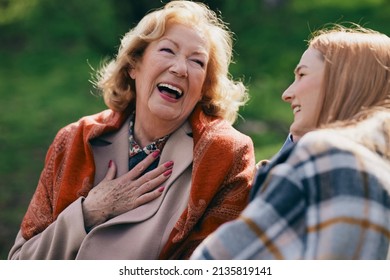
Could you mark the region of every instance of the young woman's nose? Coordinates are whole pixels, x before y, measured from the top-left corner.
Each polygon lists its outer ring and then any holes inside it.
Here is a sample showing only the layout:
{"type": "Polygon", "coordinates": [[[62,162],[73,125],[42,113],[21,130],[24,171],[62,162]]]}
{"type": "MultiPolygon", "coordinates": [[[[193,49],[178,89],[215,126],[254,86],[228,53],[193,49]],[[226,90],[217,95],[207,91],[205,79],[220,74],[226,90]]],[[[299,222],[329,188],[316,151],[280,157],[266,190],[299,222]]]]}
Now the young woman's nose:
{"type": "Polygon", "coordinates": [[[283,101],[290,103],[291,103],[291,102],[293,98],[293,94],[292,85],[290,85],[283,93],[281,97],[283,101]]]}
{"type": "Polygon", "coordinates": [[[186,60],[187,59],[178,57],[170,68],[170,72],[175,75],[179,77],[187,77],[188,75],[188,71],[186,61],[186,60]]]}

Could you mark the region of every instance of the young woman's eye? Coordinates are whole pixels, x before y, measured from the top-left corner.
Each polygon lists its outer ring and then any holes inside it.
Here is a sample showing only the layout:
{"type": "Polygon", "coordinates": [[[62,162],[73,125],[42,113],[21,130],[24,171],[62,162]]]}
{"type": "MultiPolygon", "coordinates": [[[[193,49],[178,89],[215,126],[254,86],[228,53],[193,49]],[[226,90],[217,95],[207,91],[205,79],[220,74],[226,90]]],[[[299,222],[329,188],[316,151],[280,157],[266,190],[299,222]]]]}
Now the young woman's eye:
{"type": "Polygon", "coordinates": [[[301,72],[297,73],[296,72],[296,77],[299,78],[303,78],[301,77],[305,76],[305,74],[301,72]]]}

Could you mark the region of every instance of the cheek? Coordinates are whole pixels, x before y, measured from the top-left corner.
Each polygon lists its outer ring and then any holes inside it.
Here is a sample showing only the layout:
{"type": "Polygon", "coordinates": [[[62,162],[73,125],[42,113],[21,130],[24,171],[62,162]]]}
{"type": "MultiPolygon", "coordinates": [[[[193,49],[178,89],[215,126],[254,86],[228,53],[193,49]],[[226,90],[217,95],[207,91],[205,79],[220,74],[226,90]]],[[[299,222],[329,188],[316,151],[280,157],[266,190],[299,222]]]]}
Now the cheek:
{"type": "Polygon", "coordinates": [[[188,97],[183,105],[187,108],[192,109],[193,109],[200,100],[201,99],[201,95],[190,95],[192,96],[188,96],[188,97]]]}
{"type": "Polygon", "coordinates": [[[315,119],[316,111],[317,111],[316,106],[312,106],[307,108],[305,116],[304,116],[306,123],[313,124],[315,123],[315,119]]]}
{"type": "Polygon", "coordinates": [[[190,90],[191,94],[188,99],[192,101],[189,102],[196,101],[196,102],[199,101],[202,97],[202,91],[204,84],[204,75],[198,75],[200,76],[195,76],[194,79],[192,79],[190,90]]]}
{"type": "Polygon", "coordinates": [[[316,92],[310,92],[311,94],[312,95],[305,100],[306,101],[304,105],[305,109],[305,113],[302,117],[307,126],[311,128],[315,128],[317,122],[318,114],[320,109],[318,97],[318,93],[316,92]]]}
{"type": "Polygon", "coordinates": [[[321,92],[320,84],[317,83],[313,85],[310,92],[310,102],[312,107],[313,107],[315,111],[318,111],[320,108],[321,103],[320,96],[320,90],[321,92]]]}
{"type": "Polygon", "coordinates": [[[314,107],[317,102],[319,94],[319,88],[318,84],[311,82],[307,82],[299,85],[295,90],[296,90],[296,94],[299,98],[301,102],[312,107],[313,105],[314,107]]]}

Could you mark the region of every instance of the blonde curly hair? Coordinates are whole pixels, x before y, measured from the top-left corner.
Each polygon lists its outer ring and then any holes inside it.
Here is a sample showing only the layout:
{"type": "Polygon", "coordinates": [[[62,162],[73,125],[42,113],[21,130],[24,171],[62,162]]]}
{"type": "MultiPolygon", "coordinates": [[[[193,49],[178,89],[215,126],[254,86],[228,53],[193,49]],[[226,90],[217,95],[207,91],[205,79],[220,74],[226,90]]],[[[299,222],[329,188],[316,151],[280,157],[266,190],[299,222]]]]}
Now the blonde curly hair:
{"type": "Polygon", "coordinates": [[[116,58],[105,65],[97,72],[95,86],[101,90],[106,106],[115,111],[124,111],[135,99],[135,82],[129,75],[129,70],[133,69],[142,56],[145,50],[150,43],[162,37],[168,24],[172,23],[193,26],[203,31],[211,46],[210,51],[206,77],[202,90],[202,98],[200,102],[205,113],[209,115],[221,117],[232,123],[236,120],[240,106],[244,105],[248,100],[247,90],[242,81],[234,81],[229,73],[229,66],[232,61],[233,34],[219,17],[203,3],[197,3],[189,1],[171,1],[163,7],[148,14],[132,29],[123,37],[116,58]]]}

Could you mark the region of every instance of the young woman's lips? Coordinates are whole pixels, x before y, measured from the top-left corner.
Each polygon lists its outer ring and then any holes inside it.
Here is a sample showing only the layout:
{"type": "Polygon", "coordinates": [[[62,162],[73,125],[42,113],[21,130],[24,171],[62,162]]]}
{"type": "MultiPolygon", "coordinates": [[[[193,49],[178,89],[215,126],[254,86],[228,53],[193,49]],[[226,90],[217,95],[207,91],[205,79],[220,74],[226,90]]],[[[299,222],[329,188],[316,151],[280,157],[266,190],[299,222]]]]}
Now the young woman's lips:
{"type": "Polygon", "coordinates": [[[293,110],[293,114],[295,114],[299,112],[300,112],[301,108],[302,107],[298,105],[294,107],[293,110]]]}

